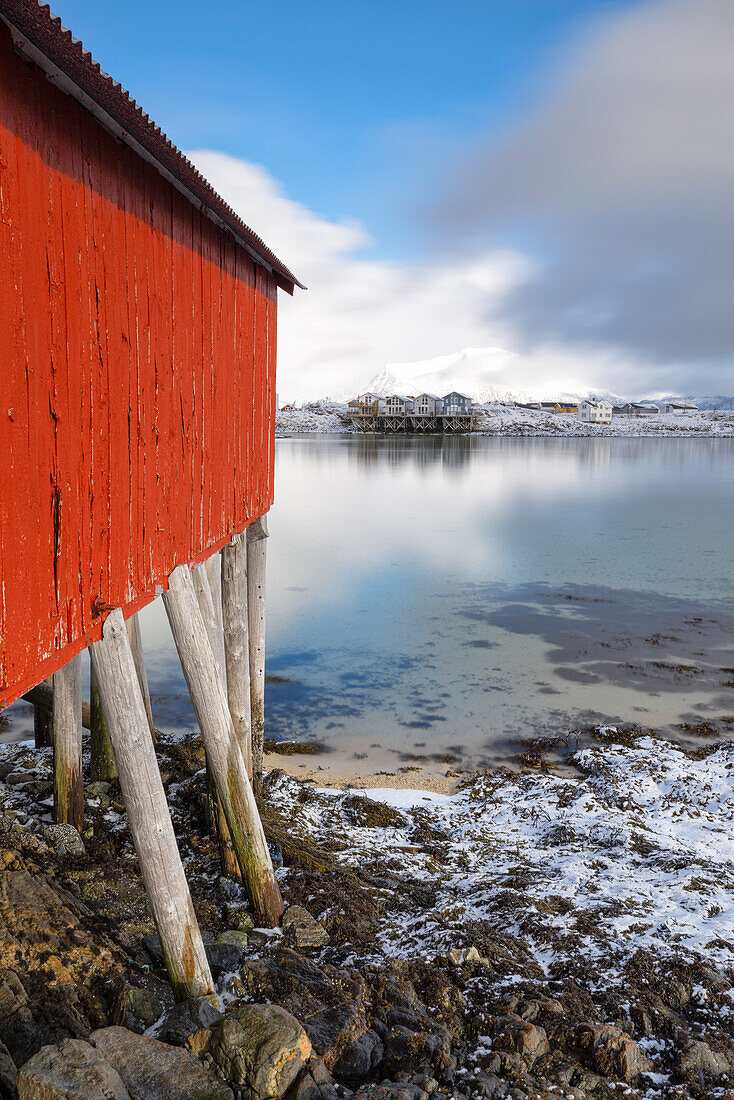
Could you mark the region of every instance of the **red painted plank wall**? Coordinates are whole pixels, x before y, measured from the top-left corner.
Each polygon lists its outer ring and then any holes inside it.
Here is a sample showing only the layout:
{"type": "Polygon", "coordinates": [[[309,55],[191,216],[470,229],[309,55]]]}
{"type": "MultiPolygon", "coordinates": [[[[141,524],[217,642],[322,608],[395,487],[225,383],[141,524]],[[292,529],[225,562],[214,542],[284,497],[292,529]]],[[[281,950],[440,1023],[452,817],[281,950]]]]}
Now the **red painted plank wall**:
{"type": "Polygon", "coordinates": [[[121,606],[128,613],[150,601],[176,564],[205,558],[272,504],[276,303],[274,278],[131,150],[114,139],[90,114],[14,53],[8,29],[0,23],[0,707],[5,706],[99,636],[106,608],[121,606]]]}

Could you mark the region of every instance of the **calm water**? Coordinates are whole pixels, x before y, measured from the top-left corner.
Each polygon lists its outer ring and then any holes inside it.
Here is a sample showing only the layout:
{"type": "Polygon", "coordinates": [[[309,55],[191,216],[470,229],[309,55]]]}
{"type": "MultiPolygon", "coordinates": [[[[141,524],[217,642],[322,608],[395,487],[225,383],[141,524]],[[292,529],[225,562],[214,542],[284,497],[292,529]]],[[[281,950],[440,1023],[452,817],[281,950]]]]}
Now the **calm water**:
{"type": "MultiPolygon", "coordinates": [[[[734,716],[734,601],[732,597],[734,441],[716,440],[334,437],[285,438],[277,443],[277,491],[269,541],[268,722],[273,737],[322,740],[348,758],[368,753],[371,770],[383,758],[394,766],[450,753],[473,765],[508,758],[525,736],[550,735],[600,720],[634,721],[685,738],[681,723],[734,716]]],[[[157,724],[162,728],[192,728],[194,723],[161,605],[157,600],[142,617],[157,724]]],[[[28,707],[12,709],[14,737],[26,724],[28,707]]]]}

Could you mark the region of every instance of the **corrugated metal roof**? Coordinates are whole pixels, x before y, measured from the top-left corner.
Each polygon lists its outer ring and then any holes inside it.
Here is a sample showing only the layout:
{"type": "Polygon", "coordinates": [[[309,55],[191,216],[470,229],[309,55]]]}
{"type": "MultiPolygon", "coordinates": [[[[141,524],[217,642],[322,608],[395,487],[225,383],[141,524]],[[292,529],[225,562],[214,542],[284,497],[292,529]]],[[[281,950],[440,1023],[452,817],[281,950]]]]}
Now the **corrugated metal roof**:
{"type": "Polygon", "coordinates": [[[48,5],[32,0],[0,0],[0,18],[9,26],[17,47],[40,66],[52,81],[75,98],[119,138],[156,167],[183,194],[214,221],[230,231],[237,241],[259,262],[273,271],[279,286],[291,294],[295,285],[305,288],[253,230],[249,228],[121,85],[104,72],[91,55],[51,11],[48,5]]]}

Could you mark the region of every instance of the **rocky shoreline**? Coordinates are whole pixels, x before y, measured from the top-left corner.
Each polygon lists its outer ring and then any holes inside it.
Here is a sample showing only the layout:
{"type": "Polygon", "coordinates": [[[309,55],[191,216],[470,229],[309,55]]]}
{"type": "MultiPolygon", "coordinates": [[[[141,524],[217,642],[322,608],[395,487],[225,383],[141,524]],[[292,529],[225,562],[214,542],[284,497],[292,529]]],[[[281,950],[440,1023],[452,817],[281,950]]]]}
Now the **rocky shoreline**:
{"type": "Polygon", "coordinates": [[[426,1096],[537,1099],[549,1097],[699,1100],[734,1097],[734,962],[728,902],[734,883],[729,849],[734,798],[734,745],[687,754],[663,742],[606,727],[597,746],[578,754],[579,779],[539,771],[469,776],[458,793],[322,791],[275,770],[268,777],[262,811],[267,835],[284,862],[278,876],[288,908],[281,930],[254,929],[241,888],[218,874],[216,844],[208,834],[203,752],[198,737],[159,743],[161,770],[220,1001],[173,1004],[116,785],[87,784],[87,824],[82,838],[67,826],[50,826],[51,752],[11,744],[0,749],[0,1097],[42,1100],[65,1097],[332,1100],[423,1100],[426,1096]]]}

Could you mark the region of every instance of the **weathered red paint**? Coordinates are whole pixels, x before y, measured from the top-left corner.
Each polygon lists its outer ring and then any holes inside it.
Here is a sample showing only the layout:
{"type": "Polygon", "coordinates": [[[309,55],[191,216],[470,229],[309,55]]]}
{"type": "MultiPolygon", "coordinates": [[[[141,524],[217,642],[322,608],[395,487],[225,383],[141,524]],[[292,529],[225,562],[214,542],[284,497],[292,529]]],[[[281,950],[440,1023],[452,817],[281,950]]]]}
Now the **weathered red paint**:
{"type": "Polygon", "coordinates": [[[120,606],[128,613],[150,601],[176,565],[202,559],[270,507],[273,492],[276,277],[126,145],[117,141],[91,114],[15,53],[8,28],[0,22],[0,652],[0,707],[5,706],[100,636],[106,609],[120,606]]]}

